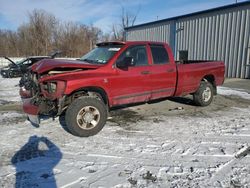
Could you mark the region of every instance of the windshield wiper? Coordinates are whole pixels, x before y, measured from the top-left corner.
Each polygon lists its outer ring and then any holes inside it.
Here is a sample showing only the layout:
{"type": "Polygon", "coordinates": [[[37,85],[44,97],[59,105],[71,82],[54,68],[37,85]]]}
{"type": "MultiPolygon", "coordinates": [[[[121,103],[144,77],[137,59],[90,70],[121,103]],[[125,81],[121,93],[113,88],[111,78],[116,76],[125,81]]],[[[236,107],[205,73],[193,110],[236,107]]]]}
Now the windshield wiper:
{"type": "Polygon", "coordinates": [[[96,60],[86,59],[80,59],[81,61],[85,61],[89,63],[98,64],[103,64],[103,63],[96,60]]]}
{"type": "Polygon", "coordinates": [[[85,61],[89,63],[96,63],[96,61],[89,59],[80,59],[81,61],[85,61]]]}

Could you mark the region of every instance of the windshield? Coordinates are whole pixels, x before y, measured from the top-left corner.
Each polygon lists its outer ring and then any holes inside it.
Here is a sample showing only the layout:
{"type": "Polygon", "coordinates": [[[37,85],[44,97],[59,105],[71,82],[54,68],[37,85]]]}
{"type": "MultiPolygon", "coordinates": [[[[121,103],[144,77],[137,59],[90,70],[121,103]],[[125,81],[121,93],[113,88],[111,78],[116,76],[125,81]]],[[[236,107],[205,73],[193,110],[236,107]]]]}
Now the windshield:
{"type": "Polygon", "coordinates": [[[80,58],[81,61],[87,61],[88,63],[92,63],[105,64],[119,51],[122,46],[114,45],[116,46],[104,46],[98,47],[94,49],[85,55],[80,58]]]}
{"type": "Polygon", "coordinates": [[[23,64],[26,60],[27,62],[27,58],[23,58],[25,59],[22,59],[18,61],[15,62],[15,64],[23,64]]]}

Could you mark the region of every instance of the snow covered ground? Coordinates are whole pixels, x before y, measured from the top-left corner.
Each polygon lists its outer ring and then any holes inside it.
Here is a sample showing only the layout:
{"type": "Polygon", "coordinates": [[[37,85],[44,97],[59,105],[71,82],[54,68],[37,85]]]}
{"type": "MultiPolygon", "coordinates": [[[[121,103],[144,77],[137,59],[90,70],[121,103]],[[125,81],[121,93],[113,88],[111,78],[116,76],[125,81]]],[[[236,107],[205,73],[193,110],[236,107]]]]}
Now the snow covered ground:
{"type": "Polygon", "coordinates": [[[225,87],[219,87],[218,90],[218,94],[222,95],[231,96],[236,96],[246,99],[250,100],[250,95],[249,91],[247,91],[243,89],[233,89],[225,87]]]}
{"type": "Polygon", "coordinates": [[[21,101],[20,97],[19,96],[19,89],[18,85],[20,78],[5,79],[0,76],[0,105],[5,103],[5,101],[9,102],[10,101],[21,101]]]}
{"type": "Polygon", "coordinates": [[[0,79],[0,100],[2,101],[0,109],[0,187],[103,187],[113,187],[117,188],[136,187],[250,187],[250,158],[249,154],[250,134],[250,94],[246,91],[220,87],[213,103],[208,107],[202,108],[194,106],[189,98],[175,98],[165,101],[121,109],[111,112],[111,117],[104,128],[98,135],[87,138],[80,138],[73,136],[67,132],[63,117],[54,120],[48,119],[43,120],[39,128],[34,127],[25,119],[25,115],[20,111],[18,94],[16,86],[18,79],[0,79]]]}

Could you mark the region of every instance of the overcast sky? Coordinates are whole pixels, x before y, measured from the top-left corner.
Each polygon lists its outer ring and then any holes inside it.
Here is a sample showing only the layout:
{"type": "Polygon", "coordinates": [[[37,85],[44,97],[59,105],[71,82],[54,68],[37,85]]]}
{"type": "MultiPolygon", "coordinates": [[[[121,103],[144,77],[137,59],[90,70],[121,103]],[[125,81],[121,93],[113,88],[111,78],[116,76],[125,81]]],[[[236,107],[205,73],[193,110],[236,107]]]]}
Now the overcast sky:
{"type": "MultiPolygon", "coordinates": [[[[121,6],[133,13],[138,13],[137,19],[135,24],[139,24],[154,21],[158,19],[163,19],[184,14],[230,4],[235,3],[235,0],[0,0],[0,29],[9,29],[14,30],[21,24],[27,21],[27,14],[35,9],[43,9],[53,14],[62,21],[73,21],[85,24],[92,24],[100,28],[105,32],[109,32],[112,23],[118,23],[119,18],[121,15],[121,6]]],[[[239,3],[243,1],[238,0],[239,3]]]]}

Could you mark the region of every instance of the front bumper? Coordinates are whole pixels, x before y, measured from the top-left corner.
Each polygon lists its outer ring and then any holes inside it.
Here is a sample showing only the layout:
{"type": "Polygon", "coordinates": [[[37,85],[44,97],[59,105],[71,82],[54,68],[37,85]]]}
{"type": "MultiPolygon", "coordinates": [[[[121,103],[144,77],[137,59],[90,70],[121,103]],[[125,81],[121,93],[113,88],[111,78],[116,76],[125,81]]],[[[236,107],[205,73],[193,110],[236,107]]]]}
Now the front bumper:
{"type": "Polygon", "coordinates": [[[23,99],[23,110],[27,115],[30,122],[34,124],[39,125],[40,121],[39,114],[39,107],[31,103],[31,98],[27,98],[29,99],[23,99]]]}
{"type": "Polygon", "coordinates": [[[31,103],[31,98],[27,98],[29,99],[24,99],[23,102],[23,111],[28,114],[34,115],[38,115],[39,111],[39,107],[31,103]]]}

